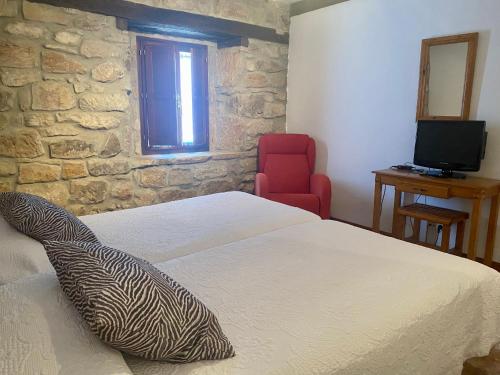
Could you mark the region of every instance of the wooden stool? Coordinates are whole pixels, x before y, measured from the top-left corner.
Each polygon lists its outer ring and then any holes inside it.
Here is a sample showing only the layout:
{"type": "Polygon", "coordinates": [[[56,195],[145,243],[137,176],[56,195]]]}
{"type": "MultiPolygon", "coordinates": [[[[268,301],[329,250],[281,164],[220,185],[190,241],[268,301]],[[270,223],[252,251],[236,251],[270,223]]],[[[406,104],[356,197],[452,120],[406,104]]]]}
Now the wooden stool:
{"type": "Polygon", "coordinates": [[[415,203],[407,206],[400,207],[397,212],[398,214],[398,221],[397,225],[398,233],[395,234],[401,239],[405,240],[406,217],[414,218],[413,229],[413,234],[412,241],[418,243],[420,234],[420,225],[422,220],[432,223],[439,224],[443,226],[441,245],[440,250],[448,252],[449,248],[451,225],[457,224],[456,245],[455,250],[462,250],[463,245],[465,222],[469,217],[469,213],[444,208],[415,203]]]}

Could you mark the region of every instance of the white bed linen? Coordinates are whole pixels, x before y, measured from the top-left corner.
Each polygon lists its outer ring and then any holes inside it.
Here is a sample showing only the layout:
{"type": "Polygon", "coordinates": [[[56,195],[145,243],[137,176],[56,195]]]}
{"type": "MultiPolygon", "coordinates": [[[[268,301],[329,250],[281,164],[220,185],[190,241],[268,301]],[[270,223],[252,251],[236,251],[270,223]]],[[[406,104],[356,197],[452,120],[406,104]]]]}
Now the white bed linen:
{"type": "Polygon", "coordinates": [[[37,241],[19,232],[7,223],[0,213],[0,285],[8,283],[24,277],[39,273],[51,272],[52,267],[45,253],[43,246],[37,241]]]}
{"type": "Polygon", "coordinates": [[[494,343],[500,341],[500,277],[498,273],[482,265],[336,222],[327,221],[301,224],[156,265],[193,292],[217,315],[223,329],[236,349],[236,357],[228,360],[177,365],[126,358],[135,375],[229,375],[284,375],[305,374],[366,375],[460,375],[463,360],[476,355],[485,355],[494,343]]]}
{"type": "MultiPolygon", "coordinates": [[[[90,227],[104,244],[125,251],[154,263],[167,260],[179,256],[235,241],[291,225],[312,221],[320,221],[319,217],[309,212],[260,198],[241,192],[228,192],[150,206],[80,217],[82,221],[90,227]]],[[[41,244],[11,227],[0,214],[0,285],[28,276],[39,273],[54,272],[41,244]]]]}
{"type": "Polygon", "coordinates": [[[80,218],[96,235],[103,244],[125,251],[154,263],[165,261],[174,258],[243,239],[292,225],[313,221],[320,221],[320,217],[304,210],[274,202],[241,192],[226,192],[156,205],[81,217],[80,218]]]}
{"type": "Polygon", "coordinates": [[[53,375],[126,375],[131,373],[120,352],[105,345],[93,334],[64,295],[54,274],[47,274],[34,276],[0,287],[0,375],[32,375],[36,374],[53,375]]]}

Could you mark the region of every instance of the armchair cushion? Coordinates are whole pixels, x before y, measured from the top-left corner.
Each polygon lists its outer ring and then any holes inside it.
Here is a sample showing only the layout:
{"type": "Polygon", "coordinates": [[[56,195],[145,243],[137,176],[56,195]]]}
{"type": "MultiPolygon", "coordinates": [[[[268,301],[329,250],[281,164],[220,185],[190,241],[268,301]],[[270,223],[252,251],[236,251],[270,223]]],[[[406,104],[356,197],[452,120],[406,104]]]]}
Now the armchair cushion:
{"type": "Polygon", "coordinates": [[[317,214],[320,210],[320,202],[319,197],[313,194],[300,194],[278,193],[270,193],[265,197],[274,201],[288,205],[300,208],[317,214]]]}
{"type": "Polygon", "coordinates": [[[309,193],[310,173],[308,161],[305,154],[290,154],[286,155],[278,154],[268,154],[264,170],[264,174],[268,176],[269,182],[269,192],[276,193],[309,193]]]}

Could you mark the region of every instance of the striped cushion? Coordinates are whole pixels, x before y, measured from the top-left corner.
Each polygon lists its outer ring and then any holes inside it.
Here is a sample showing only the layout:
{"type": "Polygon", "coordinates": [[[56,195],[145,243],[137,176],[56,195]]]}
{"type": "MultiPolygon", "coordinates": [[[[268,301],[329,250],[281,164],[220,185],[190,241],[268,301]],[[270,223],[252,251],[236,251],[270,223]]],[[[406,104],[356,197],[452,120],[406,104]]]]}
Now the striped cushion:
{"type": "Polygon", "coordinates": [[[130,354],[152,360],[163,360],[175,363],[183,363],[201,360],[211,360],[228,358],[234,356],[234,349],[222,331],[214,314],[188,291],[168,276],[145,261],[122,252],[99,244],[76,242],[45,242],[44,245],[50,260],[56,271],[61,287],[93,331],[101,340],[117,349],[130,354]]]}
{"type": "Polygon", "coordinates": [[[46,240],[51,241],[74,241],[99,242],[91,230],[76,217],[64,209],[49,202],[41,197],[25,193],[8,192],[4,192],[0,194],[0,212],[4,217],[7,222],[21,232],[41,242],[46,240]]]}

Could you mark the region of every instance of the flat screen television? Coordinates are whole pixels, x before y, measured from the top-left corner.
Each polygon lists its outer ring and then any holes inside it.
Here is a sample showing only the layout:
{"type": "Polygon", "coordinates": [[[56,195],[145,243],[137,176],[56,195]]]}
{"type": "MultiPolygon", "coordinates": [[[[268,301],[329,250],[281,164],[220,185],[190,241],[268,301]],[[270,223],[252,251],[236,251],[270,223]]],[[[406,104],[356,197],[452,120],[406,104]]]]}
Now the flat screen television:
{"type": "Polygon", "coordinates": [[[417,131],[414,158],[414,164],[420,166],[436,169],[439,171],[430,171],[425,173],[427,174],[439,177],[446,177],[465,178],[465,175],[453,171],[479,171],[481,165],[481,161],[484,157],[487,137],[486,128],[486,123],[483,121],[458,121],[420,120],[417,125],[417,131]]]}

